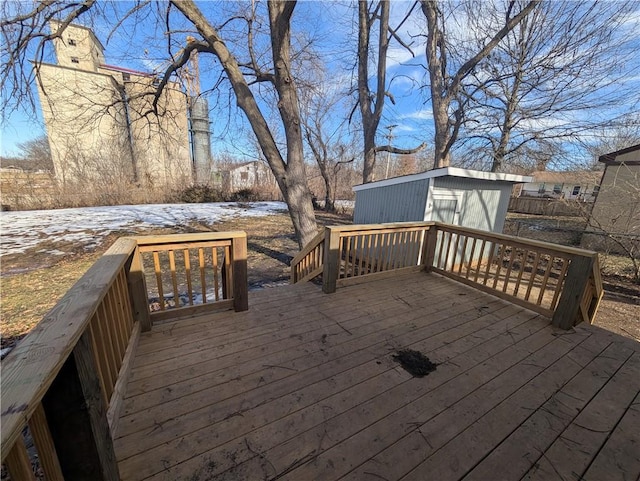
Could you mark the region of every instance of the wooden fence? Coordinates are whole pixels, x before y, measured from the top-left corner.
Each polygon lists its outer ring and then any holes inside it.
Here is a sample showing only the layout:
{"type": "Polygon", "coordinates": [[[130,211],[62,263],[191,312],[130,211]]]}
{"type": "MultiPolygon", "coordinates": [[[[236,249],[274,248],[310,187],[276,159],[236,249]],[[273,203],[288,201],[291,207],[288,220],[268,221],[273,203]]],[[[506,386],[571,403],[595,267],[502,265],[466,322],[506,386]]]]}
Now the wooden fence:
{"type": "MultiPolygon", "coordinates": [[[[2,461],[13,481],[36,480],[27,446],[32,441],[45,479],[55,481],[65,479],[119,480],[112,440],[116,432],[121,400],[140,332],[149,329],[153,320],[165,318],[150,311],[143,257],[146,251],[154,258],[166,252],[168,263],[154,263],[153,275],[159,273],[157,289],[163,290],[163,278],[169,277],[175,295],[184,279],[188,296],[194,296],[194,283],[189,252],[193,250],[201,259],[205,257],[203,249],[222,249],[224,274],[211,274],[213,283],[227,284],[223,294],[206,300],[199,306],[190,303],[174,310],[173,318],[221,308],[247,309],[246,234],[238,232],[156,237],[123,238],[116,241],[113,245],[64,296],[36,327],[18,345],[2,363],[1,436],[2,461]],[[178,249],[182,252],[182,265],[175,262],[178,249]]],[[[216,271],[213,252],[210,265],[198,261],[199,287],[206,292],[207,270],[216,271]]]]}
{"type": "Polygon", "coordinates": [[[566,329],[579,322],[592,321],[603,293],[597,256],[594,252],[542,242],[443,224],[422,222],[373,225],[327,227],[322,239],[318,238],[292,262],[292,272],[300,271],[300,264],[304,262],[310,267],[301,274],[292,275],[293,282],[308,280],[321,275],[325,293],[335,292],[336,287],[365,281],[373,277],[392,276],[404,271],[422,269],[435,272],[551,317],[553,324],[566,329]],[[322,263],[318,261],[318,252],[323,252],[322,263]]]}

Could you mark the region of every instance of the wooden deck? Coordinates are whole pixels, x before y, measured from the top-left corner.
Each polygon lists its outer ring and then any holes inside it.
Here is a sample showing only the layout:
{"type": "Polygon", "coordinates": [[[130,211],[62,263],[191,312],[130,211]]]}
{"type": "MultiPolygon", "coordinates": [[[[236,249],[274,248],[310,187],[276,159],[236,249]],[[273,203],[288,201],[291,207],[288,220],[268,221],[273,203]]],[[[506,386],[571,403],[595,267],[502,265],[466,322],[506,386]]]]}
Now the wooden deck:
{"type": "Polygon", "coordinates": [[[115,446],[122,480],[399,480],[508,480],[535,479],[636,480],[640,474],[640,344],[584,323],[568,332],[552,327],[548,318],[438,275],[419,272],[338,289],[334,294],[324,295],[316,285],[300,284],[251,293],[247,313],[226,312],[158,325],[141,335],[116,433],[115,446]],[[420,350],[439,366],[424,378],[412,378],[392,357],[403,348],[420,350]]]}

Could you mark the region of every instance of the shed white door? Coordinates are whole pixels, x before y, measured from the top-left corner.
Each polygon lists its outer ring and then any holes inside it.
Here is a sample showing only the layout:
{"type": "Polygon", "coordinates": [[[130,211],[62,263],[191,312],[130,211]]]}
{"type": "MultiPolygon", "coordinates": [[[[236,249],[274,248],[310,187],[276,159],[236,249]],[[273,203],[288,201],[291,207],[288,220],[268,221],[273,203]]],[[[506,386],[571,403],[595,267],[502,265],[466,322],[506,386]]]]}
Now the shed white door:
{"type": "MultiPolygon", "coordinates": [[[[430,217],[427,213],[425,220],[445,223],[455,225],[460,225],[460,212],[464,196],[464,192],[433,192],[430,217]]],[[[460,261],[464,260],[464,255],[459,248],[455,255],[449,255],[444,257],[449,259],[446,266],[442,265],[437,266],[441,268],[450,269],[454,267],[456,258],[460,261]]],[[[455,245],[457,234],[448,234],[447,241],[448,247],[454,249],[451,246],[455,245]]],[[[441,251],[440,245],[445,239],[440,235],[436,247],[436,253],[441,251]]],[[[438,258],[435,263],[439,263],[438,258]]]]}
{"type": "Polygon", "coordinates": [[[434,192],[432,198],[430,213],[428,210],[425,216],[425,221],[434,221],[456,225],[460,225],[460,214],[464,193],[462,192],[434,192]]]}

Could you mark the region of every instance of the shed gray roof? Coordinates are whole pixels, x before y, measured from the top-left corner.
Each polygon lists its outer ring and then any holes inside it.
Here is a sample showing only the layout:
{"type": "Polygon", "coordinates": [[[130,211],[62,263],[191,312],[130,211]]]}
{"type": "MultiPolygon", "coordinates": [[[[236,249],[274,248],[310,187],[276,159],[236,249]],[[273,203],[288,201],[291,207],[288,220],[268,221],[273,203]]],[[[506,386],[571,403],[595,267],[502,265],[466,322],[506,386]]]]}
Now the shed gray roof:
{"type": "Polygon", "coordinates": [[[436,169],[416,174],[402,176],[354,186],[352,190],[357,191],[386,186],[422,180],[431,178],[448,176],[487,180],[492,181],[499,181],[517,183],[526,183],[531,181],[532,177],[502,173],[496,173],[450,167],[436,169]]]}

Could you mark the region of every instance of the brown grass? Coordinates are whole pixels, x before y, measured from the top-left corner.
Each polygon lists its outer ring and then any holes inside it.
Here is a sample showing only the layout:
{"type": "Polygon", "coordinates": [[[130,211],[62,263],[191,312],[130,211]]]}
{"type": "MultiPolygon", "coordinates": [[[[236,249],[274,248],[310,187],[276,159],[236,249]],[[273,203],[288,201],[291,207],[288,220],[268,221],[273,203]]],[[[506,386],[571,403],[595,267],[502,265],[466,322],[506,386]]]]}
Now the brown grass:
{"type": "MultiPolygon", "coordinates": [[[[0,267],[2,273],[0,300],[0,331],[2,347],[10,346],[31,330],[113,242],[118,235],[111,235],[94,252],[86,253],[76,246],[61,246],[56,243],[55,248],[67,251],[70,255],[61,258],[42,251],[55,246],[40,245],[21,255],[5,256],[0,267]]],[[[178,232],[245,230],[248,236],[248,266],[250,288],[287,283],[289,278],[289,261],[298,251],[289,214],[276,214],[263,217],[249,217],[230,220],[213,225],[200,224],[188,226],[178,232]]],[[[351,218],[345,216],[317,213],[319,225],[349,223],[351,218]]],[[[156,229],[137,233],[137,235],[146,235],[178,233],[167,229],[156,229]]]]}

